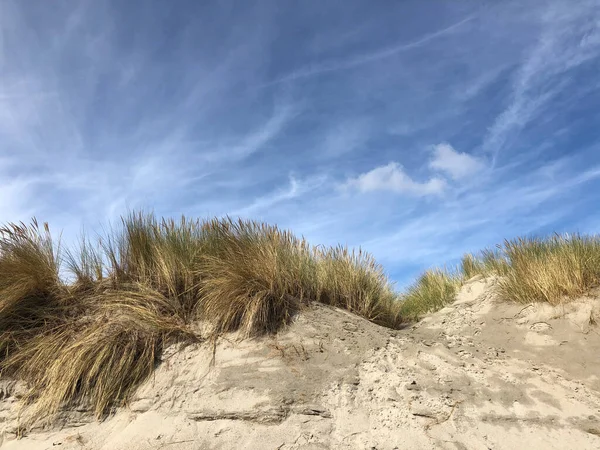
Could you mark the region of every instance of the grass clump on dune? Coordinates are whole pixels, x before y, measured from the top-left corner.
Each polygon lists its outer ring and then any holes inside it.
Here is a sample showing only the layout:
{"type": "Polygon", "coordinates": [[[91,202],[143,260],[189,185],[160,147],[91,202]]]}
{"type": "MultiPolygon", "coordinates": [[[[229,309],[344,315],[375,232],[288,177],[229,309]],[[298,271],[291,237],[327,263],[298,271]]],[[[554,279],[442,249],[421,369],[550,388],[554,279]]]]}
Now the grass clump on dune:
{"type": "Polygon", "coordinates": [[[402,300],[400,308],[400,315],[404,318],[410,320],[417,320],[424,315],[441,309],[448,304],[453,302],[458,291],[463,281],[462,274],[440,269],[435,269],[424,272],[413,285],[409,286],[406,293],[402,296],[402,300]]]}
{"type": "Polygon", "coordinates": [[[218,332],[240,330],[247,336],[273,331],[288,321],[303,305],[313,301],[343,308],[374,322],[393,328],[398,326],[400,319],[395,310],[396,305],[394,293],[381,267],[367,254],[349,251],[344,248],[323,249],[310,247],[307,242],[272,226],[247,221],[216,220],[206,223],[210,245],[200,258],[198,266],[200,293],[199,314],[218,332]]]}
{"type": "Polygon", "coordinates": [[[173,340],[188,341],[212,337],[224,332],[239,331],[245,336],[275,331],[307,303],[319,302],[343,308],[384,326],[397,327],[400,322],[396,297],[382,269],[369,255],[340,248],[324,249],[310,247],[307,242],[275,227],[249,221],[215,220],[159,220],[152,215],[134,212],[122,220],[121,227],[108,233],[95,244],[84,238],[76,250],[64,250],[53,242],[47,226],[9,224],[0,231],[0,373],[27,381],[31,390],[25,401],[31,405],[31,420],[58,413],[64,406],[89,405],[99,418],[127,400],[139,385],[152,374],[164,346],[173,340]],[[207,324],[208,335],[198,336],[196,322],[207,324]],[[67,272],[70,283],[64,282],[58,274],[67,272]]]}
{"type": "Polygon", "coordinates": [[[344,247],[335,247],[317,251],[318,268],[318,285],[320,289],[319,302],[346,309],[375,323],[388,327],[394,328],[398,326],[402,320],[399,309],[398,296],[393,290],[381,265],[378,264],[370,254],[360,251],[350,251],[344,247]]]}
{"type": "Polygon", "coordinates": [[[569,301],[588,292],[592,288],[600,285],[600,236],[585,236],[577,235],[555,235],[545,238],[533,237],[508,240],[493,250],[485,250],[477,255],[466,254],[462,259],[457,273],[437,269],[425,272],[408,290],[403,296],[400,314],[410,320],[416,320],[425,314],[437,311],[453,301],[458,290],[463,283],[476,275],[493,276],[497,277],[496,292],[503,299],[522,303],[545,302],[554,305],[569,301]]]}
{"type": "Polygon", "coordinates": [[[212,220],[206,224],[209,245],[199,261],[197,269],[200,276],[199,313],[218,333],[239,330],[245,335],[253,335],[276,330],[296,313],[302,305],[318,298],[319,288],[316,283],[317,263],[307,243],[288,232],[279,231],[276,227],[252,222],[228,220],[212,220]]]}
{"type": "Polygon", "coordinates": [[[469,254],[465,254],[461,260],[460,270],[464,279],[467,280],[477,275],[489,276],[492,275],[506,275],[510,269],[510,263],[504,254],[501,247],[494,249],[487,249],[482,251],[477,255],[469,254]]]}
{"type": "Polygon", "coordinates": [[[100,250],[91,250],[90,244],[83,244],[76,259],[74,252],[67,252],[67,259],[75,281],[71,284],[64,283],[59,276],[63,255],[60,247],[53,242],[46,224],[42,230],[34,220],[31,226],[13,224],[0,228],[0,370],[2,374],[24,379],[31,388],[26,402],[34,404],[31,419],[54,415],[64,405],[87,402],[100,417],[111,405],[125,400],[138,384],[151,374],[164,341],[175,334],[192,336],[185,325],[182,305],[175,299],[166,297],[151,286],[139,283],[132,279],[126,285],[110,266],[106,267],[100,250]]]}
{"type": "Polygon", "coordinates": [[[542,301],[555,305],[582,295],[594,287],[600,285],[600,239],[595,236],[568,235],[562,236],[556,235],[546,239],[534,238],[521,238],[504,242],[504,252],[509,262],[510,268],[499,283],[499,292],[502,297],[524,303],[542,301]]]}
{"type": "Polygon", "coordinates": [[[3,368],[27,381],[30,389],[27,401],[33,404],[33,418],[51,416],[59,412],[62,406],[82,404],[91,406],[97,417],[104,415],[111,405],[126,400],[139,384],[152,374],[162,347],[171,335],[185,331],[182,323],[169,317],[169,306],[167,300],[154,293],[141,291],[127,292],[105,292],[96,298],[88,298],[85,313],[76,317],[64,318],[62,324],[35,335],[5,361],[3,368]]]}
{"type": "Polygon", "coordinates": [[[68,306],[64,301],[66,290],[59,278],[58,256],[47,226],[41,229],[35,220],[30,227],[23,224],[13,224],[0,228],[0,362],[19,348],[46,327],[58,325],[68,306]]]}
{"type": "Polygon", "coordinates": [[[107,281],[116,289],[134,284],[140,285],[154,290],[177,304],[179,314],[184,318],[188,319],[193,316],[197,304],[200,275],[198,271],[198,262],[209,245],[208,238],[211,230],[201,220],[190,220],[184,217],[178,221],[171,219],[158,219],[152,214],[140,213],[131,214],[122,220],[122,225],[120,229],[109,232],[100,243],[100,256],[97,250],[92,260],[105,261],[102,272],[108,274],[107,281]]]}
{"type": "Polygon", "coordinates": [[[555,235],[543,238],[539,237],[518,238],[506,241],[495,251],[486,251],[476,257],[467,254],[462,261],[462,270],[466,278],[476,274],[499,276],[497,291],[502,298],[523,303],[538,302],[547,302],[554,305],[567,301],[584,294],[592,288],[600,284],[600,238],[595,236],[576,235],[555,235]]]}
{"type": "Polygon", "coordinates": [[[425,315],[439,310],[454,301],[459,290],[465,282],[477,275],[486,277],[499,275],[504,276],[508,274],[511,269],[510,262],[505,255],[501,247],[493,250],[487,249],[475,255],[469,253],[463,256],[458,267],[454,270],[442,269],[430,269],[424,272],[401,296],[400,314],[404,319],[413,321],[418,320],[425,315]]]}

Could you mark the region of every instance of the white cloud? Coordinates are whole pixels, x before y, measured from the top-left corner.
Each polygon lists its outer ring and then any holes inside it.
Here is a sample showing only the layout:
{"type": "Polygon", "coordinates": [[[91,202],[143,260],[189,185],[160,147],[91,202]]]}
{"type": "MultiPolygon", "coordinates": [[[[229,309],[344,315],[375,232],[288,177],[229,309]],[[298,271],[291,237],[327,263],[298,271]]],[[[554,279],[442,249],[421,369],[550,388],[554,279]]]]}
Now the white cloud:
{"type": "Polygon", "coordinates": [[[455,180],[461,179],[468,176],[476,173],[484,168],[484,164],[478,159],[466,153],[458,153],[450,144],[444,143],[434,146],[434,155],[429,164],[429,167],[434,170],[440,171],[445,173],[455,180]]]}
{"type": "Polygon", "coordinates": [[[437,177],[431,178],[427,182],[421,183],[414,180],[405,172],[401,165],[395,162],[392,162],[386,165],[378,167],[349,180],[345,186],[357,188],[360,192],[381,191],[388,191],[406,194],[419,197],[442,194],[446,186],[446,180],[437,177]]]}
{"type": "MultiPolygon", "coordinates": [[[[511,237],[530,234],[569,216],[574,205],[581,202],[575,194],[587,184],[600,180],[600,166],[594,166],[580,174],[573,173],[573,159],[566,159],[556,177],[548,177],[548,164],[534,171],[513,173],[508,179],[505,175],[500,176],[496,173],[480,188],[465,193],[460,199],[448,198],[435,204],[435,208],[418,210],[403,217],[373,239],[360,242],[361,247],[373,253],[385,264],[400,265],[420,264],[424,267],[450,261],[469,251],[477,251],[511,237]],[[565,202],[560,197],[566,194],[571,195],[571,201],[565,202]]],[[[360,213],[368,214],[376,208],[368,206],[360,213]]]]}

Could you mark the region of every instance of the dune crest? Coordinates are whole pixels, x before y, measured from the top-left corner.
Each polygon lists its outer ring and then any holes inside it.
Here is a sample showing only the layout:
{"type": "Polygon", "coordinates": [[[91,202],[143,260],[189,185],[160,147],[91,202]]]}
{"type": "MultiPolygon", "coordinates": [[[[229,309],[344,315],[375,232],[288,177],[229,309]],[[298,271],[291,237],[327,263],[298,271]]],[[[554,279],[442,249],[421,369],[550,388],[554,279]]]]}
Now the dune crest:
{"type": "Polygon", "coordinates": [[[592,449],[600,447],[600,359],[600,333],[593,320],[600,308],[600,300],[593,294],[562,307],[530,306],[497,301],[492,289],[496,279],[477,277],[463,285],[454,303],[410,327],[396,331],[384,328],[343,310],[316,303],[296,317],[292,324],[273,336],[241,340],[232,337],[220,339],[215,348],[207,343],[168,347],[153,377],[140,387],[130,404],[102,422],[95,421],[92,411],[63,411],[55,424],[45,429],[34,429],[18,440],[19,384],[4,379],[0,412],[4,448],[26,450],[51,448],[74,449],[196,449],[200,448],[297,449],[367,449],[564,448],[592,449]]]}

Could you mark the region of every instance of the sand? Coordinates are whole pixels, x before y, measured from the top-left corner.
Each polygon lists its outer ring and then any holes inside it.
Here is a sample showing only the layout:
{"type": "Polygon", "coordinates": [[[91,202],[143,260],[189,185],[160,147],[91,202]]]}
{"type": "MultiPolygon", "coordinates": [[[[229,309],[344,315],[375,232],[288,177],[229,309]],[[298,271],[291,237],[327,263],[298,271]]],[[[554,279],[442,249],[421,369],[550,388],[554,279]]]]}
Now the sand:
{"type": "Polygon", "coordinates": [[[384,329],[342,310],[316,305],[298,315],[293,324],[275,336],[249,340],[223,339],[218,343],[212,366],[213,348],[207,344],[170,347],[153,377],[142,386],[133,401],[103,422],[96,422],[86,410],[64,412],[59,421],[50,428],[29,430],[21,439],[15,439],[18,428],[19,397],[24,386],[4,379],[0,385],[0,428],[2,448],[23,450],[42,449],[168,449],[378,449],[600,449],[600,328],[594,324],[594,317],[600,318],[600,302],[594,294],[561,308],[544,305],[519,305],[498,301],[493,294],[494,279],[475,278],[463,287],[455,303],[417,324],[398,331],[384,329]]]}

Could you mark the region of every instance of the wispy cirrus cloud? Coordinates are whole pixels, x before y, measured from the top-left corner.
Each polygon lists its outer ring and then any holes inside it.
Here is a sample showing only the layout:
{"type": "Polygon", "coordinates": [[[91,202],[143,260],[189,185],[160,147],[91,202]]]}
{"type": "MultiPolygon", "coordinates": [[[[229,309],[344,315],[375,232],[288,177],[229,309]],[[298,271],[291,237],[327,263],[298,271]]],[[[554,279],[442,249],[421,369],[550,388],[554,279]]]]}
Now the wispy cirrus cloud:
{"type": "Polygon", "coordinates": [[[597,1],[584,1],[575,4],[560,2],[546,2],[535,21],[540,29],[540,33],[526,51],[523,61],[512,78],[510,99],[507,105],[494,121],[483,143],[483,150],[491,154],[494,161],[509,139],[513,139],[524,128],[543,114],[551,114],[552,100],[567,90],[571,91],[571,101],[585,93],[586,89],[577,84],[576,70],[596,61],[600,55],[600,31],[598,24],[600,17],[600,6],[597,1]]]}
{"type": "Polygon", "coordinates": [[[225,142],[216,142],[217,151],[209,151],[204,154],[204,159],[210,162],[221,161],[225,160],[229,162],[236,160],[241,160],[264,148],[264,147],[284,130],[286,125],[296,116],[300,113],[300,106],[289,103],[282,105],[278,105],[272,115],[262,124],[256,129],[243,136],[228,136],[225,142]]]}
{"type": "MultiPolygon", "coordinates": [[[[176,192],[196,192],[203,180],[220,172],[237,171],[246,159],[263,151],[279,136],[302,110],[286,93],[255,106],[251,117],[235,112],[242,102],[248,110],[253,100],[249,94],[232,95],[243,77],[252,76],[253,70],[240,73],[239,68],[261,40],[261,36],[228,45],[226,57],[209,66],[212,56],[205,53],[195,54],[197,47],[188,37],[192,24],[186,25],[174,38],[180,56],[167,65],[159,60],[167,56],[156,52],[157,61],[151,55],[159,49],[143,40],[135,40],[127,53],[121,50],[118,35],[121,26],[106,5],[88,4],[50,14],[36,28],[30,25],[44,9],[41,4],[24,11],[17,2],[5,1],[2,5],[1,27],[3,32],[2,71],[0,78],[0,152],[13,160],[12,173],[19,173],[19,179],[3,170],[6,197],[19,194],[19,202],[3,201],[0,216],[12,219],[23,218],[34,213],[62,217],[71,212],[92,220],[96,218],[113,219],[130,207],[151,207],[161,210],[168,209],[176,192]]],[[[135,31],[141,36],[154,33],[148,21],[135,31]]]]}
{"type": "Polygon", "coordinates": [[[323,6],[308,2],[293,8],[272,0],[229,8],[225,3],[183,2],[176,7],[156,2],[54,2],[51,9],[43,2],[2,1],[0,11],[0,221],[25,220],[34,215],[63,230],[66,241],[84,226],[92,230],[132,208],[154,209],[160,215],[235,215],[268,221],[306,235],[312,243],[361,245],[385,262],[395,279],[403,280],[429,265],[450,261],[460,254],[518,234],[584,228],[598,222],[593,207],[599,183],[600,150],[598,146],[600,45],[600,7],[597,1],[488,2],[484,5],[432,0],[431,4],[410,0],[380,7],[351,1],[323,6]]]}
{"type": "Polygon", "coordinates": [[[253,200],[250,204],[228,212],[229,215],[245,217],[253,217],[265,215],[270,209],[274,208],[283,203],[290,205],[290,202],[315,192],[326,185],[327,181],[325,176],[314,177],[307,179],[299,180],[290,174],[287,186],[275,188],[273,191],[253,200]]]}
{"type": "Polygon", "coordinates": [[[342,119],[333,126],[327,129],[322,137],[319,146],[322,151],[322,156],[328,158],[337,158],[354,153],[362,147],[370,139],[372,127],[367,118],[343,120],[342,119]]]}
{"type": "Polygon", "coordinates": [[[269,83],[270,85],[275,84],[292,81],[296,81],[326,73],[334,72],[354,68],[396,55],[400,53],[412,50],[420,47],[432,41],[455,31],[465,24],[473,20],[474,15],[470,15],[457,22],[436,31],[428,33],[414,40],[393,45],[364,54],[347,58],[341,60],[316,63],[294,71],[269,83]]]}

